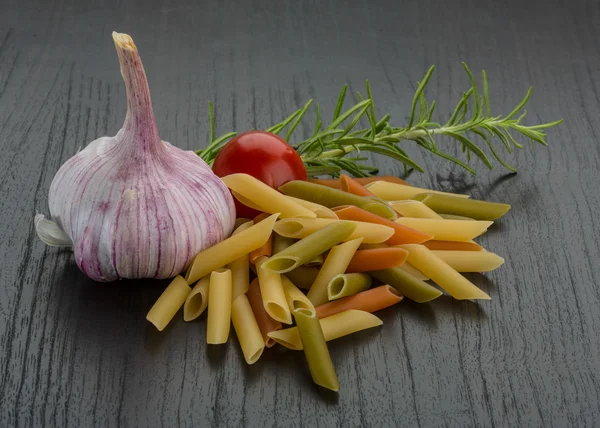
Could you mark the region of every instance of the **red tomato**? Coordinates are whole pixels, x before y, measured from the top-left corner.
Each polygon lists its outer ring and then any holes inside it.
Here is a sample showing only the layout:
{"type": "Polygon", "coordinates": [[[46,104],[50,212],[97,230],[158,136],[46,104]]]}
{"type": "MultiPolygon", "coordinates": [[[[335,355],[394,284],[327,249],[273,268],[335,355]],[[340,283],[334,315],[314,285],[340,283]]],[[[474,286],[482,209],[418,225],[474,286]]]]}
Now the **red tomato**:
{"type": "MultiPolygon", "coordinates": [[[[299,155],[285,140],[277,135],[264,131],[250,131],[237,136],[224,145],[215,159],[213,166],[214,173],[220,177],[236,173],[246,173],[258,179],[264,183],[276,189],[287,182],[293,180],[307,180],[307,175],[305,167],[299,155]]],[[[236,208],[238,217],[253,218],[258,215],[257,211],[246,206],[235,200],[236,208]]]]}

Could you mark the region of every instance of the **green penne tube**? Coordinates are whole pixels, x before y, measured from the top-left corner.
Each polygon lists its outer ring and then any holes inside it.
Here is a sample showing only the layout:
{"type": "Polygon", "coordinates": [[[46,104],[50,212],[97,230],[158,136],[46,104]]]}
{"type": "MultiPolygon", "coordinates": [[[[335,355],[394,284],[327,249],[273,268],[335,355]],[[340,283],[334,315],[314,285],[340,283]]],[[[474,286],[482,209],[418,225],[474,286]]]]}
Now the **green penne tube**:
{"type": "Polygon", "coordinates": [[[299,266],[299,267],[285,274],[297,287],[307,290],[310,289],[316,278],[319,272],[319,268],[315,267],[303,266],[299,266]]]}
{"type": "Polygon", "coordinates": [[[337,275],[328,283],[327,292],[329,301],[334,300],[344,297],[349,296],[368,289],[370,286],[372,281],[369,275],[362,273],[352,273],[348,274],[341,274],[337,275]]]}
{"type": "Polygon", "coordinates": [[[276,233],[273,233],[273,235],[272,254],[276,254],[280,252],[296,242],[297,242],[297,239],[290,238],[286,237],[284,237],[276,233]]]}
{"type": "Polygon", "coordinates": [[[278,189],[286,195],[316,203],[324,206],[330,208],[346,205],[354,205],[379,216],[391,220],[397,219],[397,213],[384,201],[380,199],[371,197],[362,197],[336,189],[317,184],[298,180],[287,182],[278,189]]]}
{"type": "MultiPolygon", "coordinates": [[[[298,240],[293,238],[284,237],[276,233],[274,234],[272,252],[274,254],[278,253],[284,249],[288,247],[298,240]]],[[[322,254],[316,257],[312,260],[306,263],[306,266],[322,266],[324,258],[322,254]]]]}
{"type": "Polygon", "coordinates": [[[298,329],[301,341],[312,378],[315,383],[320,386],[336,392],[339,390],[339,382],[326,343],[321,326],[315,311],[306,309],[296,309],[293,313],[298,329]]]}
{"type": "Polygon", "coordinates": [[[323,263],[324,259],[323,254],[321,254],[319,255],[305,264],[305,265],[310,267],[321,266],[323,263]]]}
{"type": "Polygon", "coordinates": [[[331,224],[300,240],[274,255],[264,262],[263,267],[277,273],[285,273],[307,263],[331,248],[341,242],[353,233],[356,228],[355,224],[343,221],[339,221],[331,224]]]}
{"type": "Polygon", "coordinates": [[[401,294],[418,303],[424,303],[433,300],[442,295],[442,292],[427,283],[416,278],[400,268],[394,268],[369,272],[370,275],[386,284],[391,286],[398,290],[401,294]]]}
{"type": "Polygon", "coordinates": [[[460,198],[455,196],[429,193],[424,193],[413,196],[412,199],[420,201],[438,213],[448,214],[458,216],[465,217],[477,220],[495,220],[501,217],[508,212],[511,206],[507,204],[490,202],[478,200],[460,198]]]}

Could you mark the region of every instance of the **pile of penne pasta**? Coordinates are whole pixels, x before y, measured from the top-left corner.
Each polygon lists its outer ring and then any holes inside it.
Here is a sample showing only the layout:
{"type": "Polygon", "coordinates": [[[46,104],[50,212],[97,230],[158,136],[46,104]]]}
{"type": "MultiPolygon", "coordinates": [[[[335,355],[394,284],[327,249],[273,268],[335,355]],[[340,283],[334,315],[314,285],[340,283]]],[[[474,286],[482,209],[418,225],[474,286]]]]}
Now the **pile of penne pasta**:
{"type": "Polygon", "coordinates": [[[235,230],[229,238],[199,253],[188,268],[185,278],[177,275],[148,313],[147,319],[162,331],[182,306],[184,321],[196,320],[207,308],[207,344],[222,344],[228,340],[232,323],[247,364],[254,364],[266,349],[277,343],[292,350],[303,350],[314,382],[336,392],[340,386],[325,342],[362,330],[381,325],[382,321],[372,313],[400,302],[405,297],[420,303],[428,302],[442,295],[440,288],[456,299],[490,299],[488,295],[463,276],[461,272],[486,272],[497,268],[505,262],[502,258],[485,250],[472,240],[485,232],[493,222],[509,210],[509,205],[468,199],[466,195],[451,194],[413,187],[394,177],[382,177],[370,182],[342,176],[340,180],[292,181],[275,190],[249,175],[235,174],[222,179],[241,203],[265,213],[253,219],[238,219],[235,230]],[[432,280],[440,289],[427,282],[432,280]]]}

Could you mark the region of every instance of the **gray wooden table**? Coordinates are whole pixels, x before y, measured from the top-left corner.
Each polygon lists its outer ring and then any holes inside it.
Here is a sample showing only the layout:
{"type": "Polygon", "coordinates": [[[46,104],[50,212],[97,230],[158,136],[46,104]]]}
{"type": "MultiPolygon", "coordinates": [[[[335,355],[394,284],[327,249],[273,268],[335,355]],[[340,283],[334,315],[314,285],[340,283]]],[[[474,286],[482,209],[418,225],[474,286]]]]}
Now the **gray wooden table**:
{"type": "MultiPolygon", "coordinates": [[[[96,1],[0,1],[0,426],[151,426],[277,426],[568,427],[600,426],[600,319],[598,210],[600,111],[598,99],[600,18],[598,2],[548,0],[372,2],[316,1],[156,2],[100,0],[96,1]],[[208,134],[206,101],[215,102],[218,132],[269,126],[313,96],[330,115],[340,88],[346,82],[357,91],[369,77],[379,112],[390,111],[399,125],[405,123],[416,84],[431,63],[438,66],[427,93],[439,102],[439,113],[449,112],[468,83],[460,64],[465,60],[473,70],[488,69],[491,101],[497,113],[508,113],[532,84],[535,89],[529,108],[530,121],[565,119],[565,124],[549,132],[549,148],[528,146],[509,159],[521,172],[509,177],[499,167],[488,173],[481,163],[473,162],[481,174],[473,176],[407,143],[407,149],[428,172],[410,176],[411,183],[438,189],[468,192],[474,197],[512,203],[511,213],[480,240],[482,244],[506,258],[504,268],[473,280],[493,297],[490,302],[474,303],[441,298],[425,306],[407,302],[380,313],[385,326],[332,343],[330,348],[342,387],[338,395],[322,393],[311,383],[302,354],[274,348],[252,367],[245,365],[235,339],[218,352],[205,346],[205,323],[176,322],[160,335],[144,319],[165,283],[148,281],[96,284],[79,273],[70,252],[47,248],[36,238],[32,220],[36,211],[47,212],[47,192],[55,171],[80,147],[99,136],[116,134],[125,116],[125,94],[111,37],[112,29],[131,34],[139,47],[150,81],[158,127],[163,139],[189,150],[204,147],[208,134]]],[[[377,159],[383,173],[402,174],[398,163],[377,159]]],[[[455,143],[441,139],[440,144],[455,154],[455,143]]]]}

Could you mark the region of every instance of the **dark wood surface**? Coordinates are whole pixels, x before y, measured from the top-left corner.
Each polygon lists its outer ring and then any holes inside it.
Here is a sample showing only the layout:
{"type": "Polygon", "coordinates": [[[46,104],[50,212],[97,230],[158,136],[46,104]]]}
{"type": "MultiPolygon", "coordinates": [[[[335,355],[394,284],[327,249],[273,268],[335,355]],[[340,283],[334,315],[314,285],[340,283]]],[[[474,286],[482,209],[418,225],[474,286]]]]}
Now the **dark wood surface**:
{"type": "MultiPolygon", "coordinates": [[[[600,392],[599,191],[599,7],[597,1],[390,1],[222,2],[26,1],[0,3],[0,426],[150,426],[266,426],[579,427],[600,425],[600,392]],[[131,34],[140,49],[149,78],[161,137],[181,147],[193,149],[204,146],[208,134],[206,100],[215,102],[219,132],[268,126],[314,96],[330,115],[340,88],[346,81],[357,91],[369,77],[379,111],[390,111],[398,124],[405,123],[415,85],[430,64],[438,65],[428,93],[439,101],[439,112],[448,112],[468,83],[460,64],[465,60],[473,70],[488,69],[492,104],[497,113],[508,113],[532,83],[535,89],[529,108],[530,121],[565,119],[567,123],[549,132],[549,148],[528,146],[510,159],[521,172],[509,177],[499,168],[489,172],[475,162],[480,174],[474,177],[405,143],[409,151],[429,172],[410,176],[412,183],[437,189],[467,191],[475,197],[512,203],[513,211],[481,239],[482,244],[506,258],[506,265],[491,274],[472,277],[493,299],[489,302],[470,303],[443,298],[423,306],[407,302],[381,313],[384,327],[330,343],[341,386],[339,395],[323,393],[312,384],[302,354],[272,348],[254,367],[245,365],[235,339],[220,349],[206,349],[204,322],[185,323],[179,318],[160,335],[145,320],[145,314],[159,294],[165,282],[144,281],[95,284],[80,273],[69,252],[45,247],[36,237],[32,220],[36,211],[47,213],[47,192],[54,173],[77,149],[99,136],[116,134],[125,116],[125,92],[111,38],[112,29],[131,34]]],[[[377,159],[384,174],[401,174],[401,168],[394,162],[377,159]]]]}

